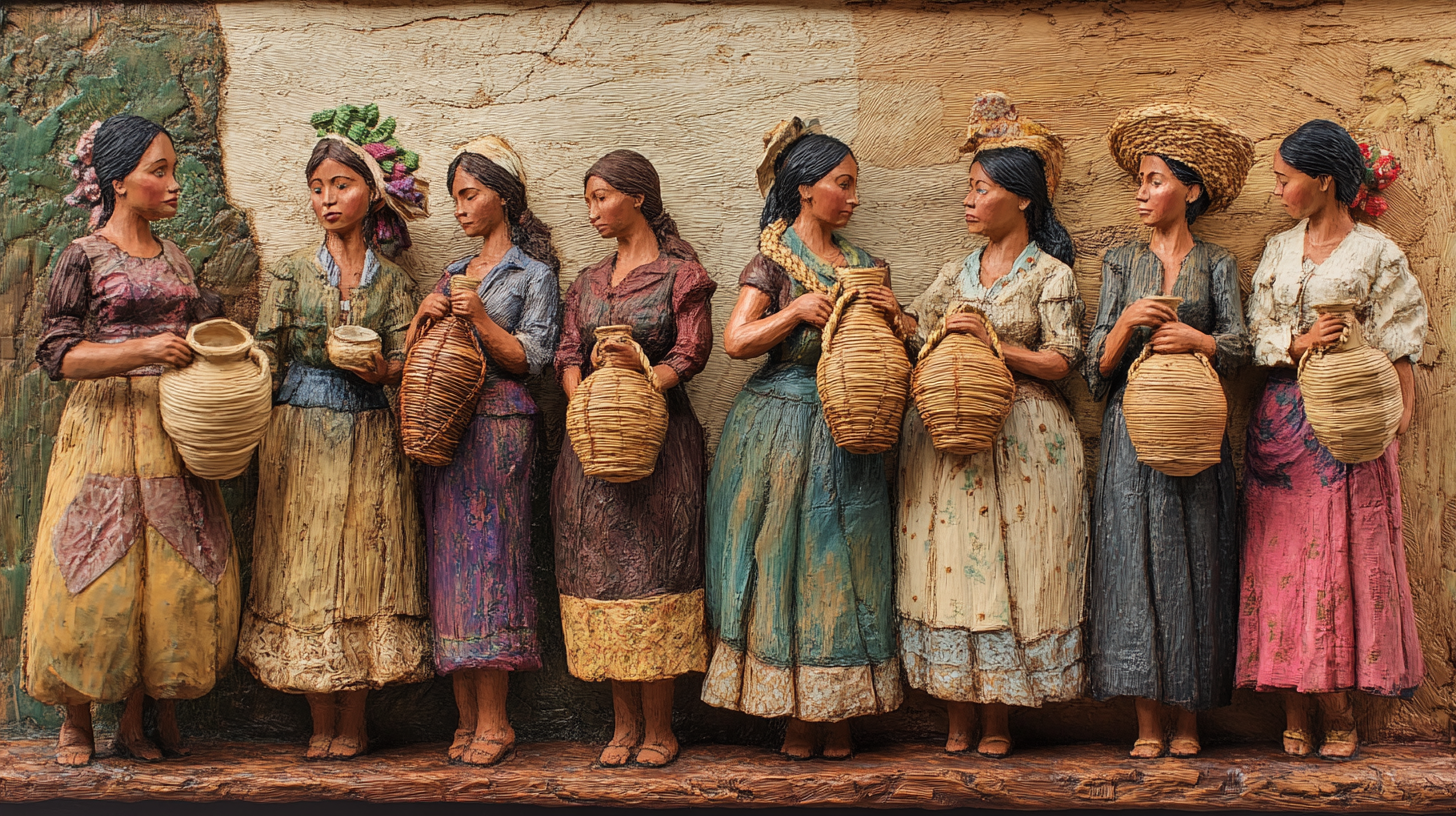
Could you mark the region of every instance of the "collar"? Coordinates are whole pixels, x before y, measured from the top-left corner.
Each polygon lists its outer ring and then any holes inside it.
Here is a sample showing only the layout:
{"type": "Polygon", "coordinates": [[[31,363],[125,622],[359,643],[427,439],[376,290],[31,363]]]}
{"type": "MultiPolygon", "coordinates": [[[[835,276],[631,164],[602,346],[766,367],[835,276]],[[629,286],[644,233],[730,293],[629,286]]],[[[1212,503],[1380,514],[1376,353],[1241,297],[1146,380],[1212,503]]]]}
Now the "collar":
{"type": "Polygon", "coordinates": [[[1032,240],[1019,256],[1008,273],[1000,278],[988,289],[981,284],[980,272],[981,262],[985,247],[979,247],[967,256],[963,265],[962,274],[963,287],[967,291],[973,293],[995,294],[1011,281],[1015,280],[1022,272],[1030,272],[1040,260],[1042,252],[1036,242],[1032,240]]]}
{"type": "MultiPolygon", "coordinates": [[[[329,285],[336,288],[340,286],[342,273],[325,242],[320,245],[316,257],[317,261],[324,273],[329,285]]],[[[364,267],[358,289],[368,287],[378,273],[380,267],[379,262],[372,248],[366,248],[364,267]]]]}

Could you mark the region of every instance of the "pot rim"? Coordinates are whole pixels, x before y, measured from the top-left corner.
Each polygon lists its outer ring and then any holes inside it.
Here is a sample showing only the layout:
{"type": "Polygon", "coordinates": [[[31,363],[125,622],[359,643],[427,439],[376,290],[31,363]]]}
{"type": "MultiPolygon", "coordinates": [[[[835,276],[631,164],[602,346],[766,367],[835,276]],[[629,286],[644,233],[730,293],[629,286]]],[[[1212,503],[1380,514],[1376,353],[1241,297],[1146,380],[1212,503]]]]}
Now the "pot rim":
{"type": "Polygon", "coordinates": [[[220,357],[246,354],[253,344],[253,337],[243,326],[226,318],[215,318],[193,325],[187,334],[186,341],[191,349],[197,354],[206,357],[220,357]],[[242,338],[238,343],[224,346],[214,345],[205,345],[199,342],[196,337],[198,330],[218,324],[234,329],[242,338]]]}

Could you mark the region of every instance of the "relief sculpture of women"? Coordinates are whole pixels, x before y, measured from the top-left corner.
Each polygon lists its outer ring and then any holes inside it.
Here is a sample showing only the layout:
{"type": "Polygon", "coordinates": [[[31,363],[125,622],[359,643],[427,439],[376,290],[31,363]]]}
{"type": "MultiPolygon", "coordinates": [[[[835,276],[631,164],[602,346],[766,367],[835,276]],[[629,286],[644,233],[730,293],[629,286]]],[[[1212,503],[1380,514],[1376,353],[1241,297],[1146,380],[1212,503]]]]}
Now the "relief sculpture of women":
{"type": "Polygon", "coordinates": [[[566,295],[562,335],[554,364],[569,399],[592,370],[594,349],[604,364],[641,370],[640,357],[618,343],[596,350],[596,328],[627,325],[652,366],[659,389],[667,396],[668,428],[652,474],[636,481],[613,483],[587,475],[573,446],[564,445],[551,488],[556,567],[569,670],[579,679],[612,681],[616,733],[600,755],[601,765],[663,766],[675,760],[679,747],[671,727],[674,678],[707,667],[703,574],[703,499],[706,453],[703,432],[683,385],[705,367],[712,345],[711,298],[716,286],[664,207],[657,170],[642,154],[618,149],[603,156],[585,173],[584,188],[591,223],[601,237],[616,239],[617,250],[579,273],[566,295]]]}
{"type": "MultiPolygon", "coordinates": [[[[794,760],[814,756],[823,730],[822,755],[841,760],[852,755],[850,718],[895,710],[903,699],[894,627],[892,518],[882,454],[854,455],[834,444],[815,383],[822,330],[834,306],[827,294],[838,282],[837,267],[884,267],[883,263],[839,235],[857,206],[858,163],[846,144],[795,118],[769,132],[758,185],[767,198],[761,219],[760,251],[740,275],[740,295],[724,334],[725,349],[735,359],[769,358],[738,395],[727,418],[708,483],[708,618],[719,639],[701,695],[707,703],[763,717],[786,717],[789,721],[782,751],[794,760]]],[[[903,314],[888,285],[861,292],[894,326],[901,326],[903,314]]]]}
{"type": "Polygon", "coordinates": [[[528,208],[522,160],[502,138],[488,135],[465,146],[448,168],[447,183],[455,204],[455,218],[467,236],[483,240],[479,251],[450,264],[433,292],[422,301],[411,330],[416,334],[424,320],[454,316],[469,320],[488,359],[487,376],[470,425],[447,467],[419,466],[419,502],[425,519],[435,671],[452,677],[460,720],[448,755],[475,766],[497,763],[514,749],[514,733],[505,715],[509,672],[542,667],[536,631],[536,602],[531,584],[531,493],[539,430],[538,411],[524,380],[550,365],[556,347],[560,298],[556,275],[560,265],[548,228],[528,208]],[[474,290],[451,293],[451,280],[458,277],[471,281],[474,290]]]}
{"type": "Polygon", "coordinates": [[[1275,194],[1297,225],[1269,239],[1255,275],[1248,315],[1256,365],[1272,367],[1248,427],[1244,477],[1244,559],[1237,676],[1238,686],[1285,693],[1287,728],[1283,734],[1285,752],[1302,757],[1316,750],[1309,709],[1312,696],[1318,702],[1324,731],[1318,753],[1329,759],[1349,759],[1359,748],[1349,690],[1409,699],[1424,678],[1424,667],[1406,564],[1398,458],[1398,437],[1375,459],[1351,465],[1336,459],[1314,434],[1294,366],[1324,347],[1339,342],[1347,328],[1338,314],[1320,315],[1315,306],[1350,300],[1365,342],[1393,361],[1402,401],[1398,434],[1408,428],[1415,399],[1412,364],[1420,359],[1427,328],[1426,301],[1401,249],[1380,231],[1351,217],[1354,206],[1375,214],[1383,204],[1366,182],[1391,167],[1376,149],[1368,158],[1342,126],[1314,119],[1283,140],[1274,159],[1275,194]]]}
{"type": "Polygon", "coordinates": [[[239,570],[219,484],[190,475],[160,421],[158,381],[164,368],[187,366],[193,355],[184,338],[193,324],[222,315],[221,299],[201,288],[186,256],[175,244],[154,234],[151,223],[176,216],[180,202],[172,137],[158,125],[137,116],[114,116],[88,130],[77,146],[75,174],[81,183],[66,201],[92,210],[91,233],[72,242],[59,256],[51,278],[35,359],[51,379],[75,381],[62,415],[49,470],[26,602],[22,675],[26,693],[45,704],[66,706],[55,758],[63,765],[89,764],[95,751],[91,703],[125,701],[114,744],[117,753],[149,761],[185,753],[176,717],[176,701],[199,698],[229,669],[238,634],[239,570]],[[156,699],[159,729],[155,743],[143,731],[144,697],[156,699]]]}
{"type": "Polygon", "coordinates": [[[1148,345],[1155,354],[1201,353],[1221,376],[1229,376],[1248,362],[1249,344],[1243,321],[1236,261],[1227,250],[1195,237],[1189,226],[1202,214],[1226,208],[1237,197],[1252,163],[1252,145],[1222,120],[1192,108],[1165,105],[1123,113],[1108,134],[1117,164],[1137,179],[1136,205],[1140,221],[1151,229],[1151,236],[1107,251],[1097,317],[1088,340],[1084,372],[1094,397],[1107,400],[1093,497],[1088,614],[1088,646],[1091,694],[1100,701],[1119,696],[1137,697],[1138,735],[1132,757],[1191,756],[1200,751],[1196,712],[1229,704],[1232,690],[1238,559],[1233,459],[1225,437],[1218,463],[1190,476],[1171,476],[1140,462],[1129,433],[1123,400],[1131,367],[1148,345]],[[1165,743],[1164,705],[1177,709],[1173,739],[1165,743]],[[1181,297],[1176,309],[1156,296],[1181,297]]]}
{"type": "Polygon", "coordinates": [[[384,387],[399,383],[407,331],[415,311],[405,270],[380,256],[382,244],[403,249],[410,244],[404,220],[425,215],[424,183],[412,174],[419,161],[393,138],[394,119],[379,122],[377,108],[346,106],[317,114],[310,120],[321,133],[304,170],[313,211],[325,233],[320,244],[295,252],[266,269],[256,338],[281,378],[270,428],[261,445],[251,587],[237,656],[267,687],[306,696],[314,725],[307,758],[349,758],[366,751],[365,704],[368,689],[431,678],[423,538],[412,478],[384,387]],[[325,344],[331,327],[361,326],[377,332],[383,345],[368,364],[346,370],[332,364],[325,344]]]}
{"type": "Polygon", "coordinates": [[[972,154],[964,216],[970,233],[986,237],[988,244],[945,267],[927,290],[906,309],[919,322],[910,344],[918,349],[943,319],[946,331],[968,333],[989,344],[988,325],[996,332],[1006,363],[1015,376],[1015,401],[989,451],[966,455],[937,452],[918,410],[907,411],[900,458],[897,604],[901,620],[901,650],[910,684],[947,702],[950,725],[946,751],[970,748],[972,703],[983,703],[979,753],[998,758],[1011,752],[1008,705],[1036,706],[1083,697],[1085,682],[1081,625],[1087,542],[1087,512],[1081,439],[1066,402],[1049,384],[1077,369],[1082,355],[1080,324],[1083,308],[1071,268],[1075,256],[1070,236],[1058,221],[1051,204],[1064,156],[1061,141],[1036,123],[1019,116],[1004,95],[992,92],[977,99],[963,150],[972,154]],[[982,314],[950,312],[958,304],[971,304],[982,314]]]}

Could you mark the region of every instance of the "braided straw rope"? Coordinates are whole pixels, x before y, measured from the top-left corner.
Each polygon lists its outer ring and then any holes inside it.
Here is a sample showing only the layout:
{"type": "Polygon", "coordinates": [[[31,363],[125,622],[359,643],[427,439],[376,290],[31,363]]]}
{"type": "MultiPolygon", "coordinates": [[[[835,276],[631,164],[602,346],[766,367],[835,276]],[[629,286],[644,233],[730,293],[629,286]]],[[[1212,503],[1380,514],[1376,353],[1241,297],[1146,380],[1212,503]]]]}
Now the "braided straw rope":
{"type": "MultiPolygon", "coordinates": [[[[804,260],[785,246],[781,240],[789,225],[785,219],[779,219],[771,224],[762,231],[760,238],[760,252],[765,256],[786,270],[791,277],[809,292],[828,294],[829,290],[822,282],[817,274],[810,270],[804,260]]],[[[836,268],[836,273],[842,273],[844,268],[836,268]]]]}
{"type": "Polygon", "coordinates": [[[1365,342],[1359,323],[1354,314],[1354,300],[1334,304],[1320,304],[1315,307],[1320,314],[1340,314],[1345,324],[1339,340],[1328,346],[1310,349],[1300,360],[1297,374],[1306,414],[1316,438],[1337,460],[1347,464],[1358,464],[1379,458],[1395,437],[1403,410],[1403,399],[1398,375],[1386,354],[1365,342]]]}
{"type": "Polygon", "coordinates": [[[1221,447],[1227,420],[1227,403],[1219,377],[1206,356],[1200,353],[1154,354],[1149,342],[1130,368],[1123,400],[1123,409],[1129,436],[1138,455],[1138,461],[1168,475],[1183,477],[1195,475],[1220,461],[1221,447]]]}
{"type": "Polygon", "coordinates": [[[159,406],[162,424],[190,472],[207,480],[233,478],[245,471],[268,426],[272,407],[272,379],[268,359],[245,328],[229,320],[220,318],[193,325],[185,339],[195,355],[191,365],[165,371],[159,379],[159,406]]]}
{"type": "Polygon", "coordinates": [[[581,382],[568,405],[566,419],[567,434],[586,475],[617,483],[637,481],[652,474],[667,432],[668,416],[666,401],[652,363],[640,345],[632,338],[630,325],[599,326],[595,331],[596,343],[592,352],[593,373],[581,382]],[[636,354],[641,371],[606,363],[603,356],[603,347],[608,344],[626,346],[636,354]]]}
{"type": "MultiPolygon", "coordinates": [[[[399,391],[400,426],[404,450],[407,456],[426,465],[445,466],[451,462],[456,448],[475,415],[478,397],[487,376],[487,358],[469,319],[450,316],[437,321],[425,319],[418,341],[408,350],[399,391]]],[[[473,290],[476,282],[458,276],[451,279],[451,291],[473,290]]]]}
{"type": "Polygon", "coordinates": [[[875,306],[858,298],[861,289],[884,284],[887,269],[880,267],[838,269],[841,283],[834,288],[835,306],[823,330],[816,382],[825,418],[837,446],[856,454],[880,453],[892,447],[898,439],[912,369],[903,344],[875,306]]]}
{"type": "Polygon", "coordinates": [[[949,309],[927,338],[912,376],[911,389],[917,408],[937,451],[960,455],[967,455],[990,450],[1001,427],[1012,408],[1016,391],[1015,381],[1005,363],[998,335],[983,311],[968,303],[959,302],[949,309]],[[976,314],[984,321],[990,347],[972,334],[947,332],[946,325],[951,315],[976,314]]]}

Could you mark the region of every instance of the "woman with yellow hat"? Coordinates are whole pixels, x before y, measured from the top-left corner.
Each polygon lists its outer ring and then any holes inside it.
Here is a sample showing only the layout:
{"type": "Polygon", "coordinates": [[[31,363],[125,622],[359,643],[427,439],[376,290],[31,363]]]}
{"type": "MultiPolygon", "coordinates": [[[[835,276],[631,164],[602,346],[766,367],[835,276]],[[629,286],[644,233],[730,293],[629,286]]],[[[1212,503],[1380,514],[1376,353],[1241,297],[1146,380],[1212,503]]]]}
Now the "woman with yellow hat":
{"type": "Polygon", "coordinates": [[[1137,213],[1151,236],[1111,249],[1105,254],[1098,315],[1088,341],[1084,371],[1094,397],[1107,400],[1093,501],[1088,622],[1091,692],[1096,699],[1135,696],[1139,730],[1132,757],[1194,756],[1200,749],[1195,712],[1228,704],[1231,698],[1238,581],[1236,512],[1233,461],[1224,437],[1219,463],[1191,476],[1171,476],[1139,462],[1122,405],[1130,368],[1148,346],[1154,352],[1202,354],[1219,374],[1230,376],[1249,360],[1250,347],[1243,321],[1236,261],[1226,249],[1196,238],[1189,227],[1202,213],[1226,209],[1238,195],[1252,163],[1252,144],[1222,119],[1186,106],[1166,105],[1124,112],[1109,131],[1109,145],[1118,165],[1137,179],[1137,213]],[[1163,705],[1176,707],[1175,736],[1164,744],[1163,705]],[[1175,308],[1153,296],[1177,296],[1182,302],[1175,308]]]}
{"type": "Polygon", "coordinates": [[[1072,270],[1074,246],[1050,204],[1065,157],[1060,138],[1019,115],[1003,94],[991,92],[977,99],[962,152],[971,153],[970,190],[963,203],[968,232],[988,239],[984,246],[945,267],[932,285],[905,310],[916,322],[910,345],[918,350],[942,320],[946,331],[973,334],[989,346],[988,328],[994,329],[1015,383],[1015,399],[990,451],[966,455],[937,452],[918,410],[907,411],[904,424],[897,542],[900,649],[910,684],[946,701],[950,723],[947,752],[970,748],[971,704],[982,703],[981,755],[1001,758],[1011,751],[1008,705],[1034,706],[1083,697],[1085,682],[1081,628],[1087,541],[1086,501],[1081,439],[1067,404],[1050,384],[1076,371],[1082,355],[1080,325],[1083,309],[1072,270]],[[972,304],[979,314],[952,311],[956,304],[972,304]]]}
{"type": "Polygon", "coordinates": [[[552,363],[558,334],[559,290],[556,275],[560,265],[548,227],[529,210],[521,159],[504,139],[488,135],[465,146],[448,167],[447,178],[456,220],[466,235],[481,240],[480,250],[449,265],[432,293],[423,300],[411,328],[414,339],[426,319],[438,320],[452,315],[469,321],[489,362],[473,418],[450,463],[442,467],[420,466],[418,481],[421,510],[424,517],[436,673],[452,677],[459,718],[448,756],[466,764],[491,765],[510,755],[516,739],[505,713],[509,672],[541,668],[536,629],[536,601],[531,584],[531,492],[539,429],[538,410],[524,381],[552,363]],[[450,292],[453,277],[470,281],[471,288],[450,292]]]}

